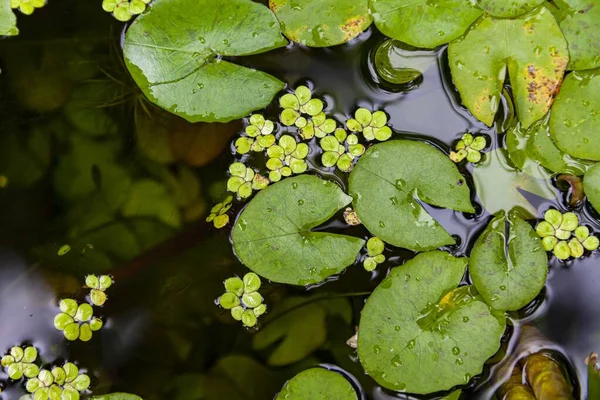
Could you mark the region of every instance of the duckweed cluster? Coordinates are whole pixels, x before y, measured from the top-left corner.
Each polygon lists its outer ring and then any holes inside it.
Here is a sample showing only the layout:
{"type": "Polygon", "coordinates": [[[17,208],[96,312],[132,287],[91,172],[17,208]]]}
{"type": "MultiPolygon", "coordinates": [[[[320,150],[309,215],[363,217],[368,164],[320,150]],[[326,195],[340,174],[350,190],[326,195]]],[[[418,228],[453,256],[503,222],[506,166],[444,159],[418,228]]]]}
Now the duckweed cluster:
{"type": "Polygon", "coordinates": [[[271,147],[275,142],[275,136],[273,132],[275,128],[275,124],[271,121],[265,119],[261,114],[253,114],[249,119],[249,124],[245,129],[245,136],[242,136],[236,140],[235,144],[236,152],[243,155],[249,153],[250,151],[261,152],[271,147]]]}
{"type": "Polygon", "coordinates": [[[270,171],[269,178],[272,182],[276,182],[285,177],[295,174],[301,174],[309,168],[305,161],[310,149],[306,143],[298,143],[292,136],[284,135],[279,139],[278,144],[271,147],[266,151],[269,157],[266,166],[270,171]]]}
{"type": "Polygon", "coordinates": [[[86,277],[85,283],[87,287],[91,289],[90,294],[90,300],[92,304],[98,306],[102,306],[106,302],[107,296],[105,292],[112,284],[113,282],[111,277],[107,275],[103,275],[99,277],[95,275],[91,274],[86,277]]]}
{"type": "Polygon", "coordinates": [[[366,246],[367,252],[367,256],[363,262],[363,266],[366,271],[372,271],[376,269],[377,265],[383,263],[386,259],[384,255],[382,254],[385,249],[385,244],[380,238],[376,237],[371,237],[367,242],[366,246]]]}
{"type": "Polygon", "coordinates": [[[231,175],[227,183],[227,189],[232,192],[237,193],[240,198],[244,199],[251,196],[254,190],[261,190],[268,186],[268,179],[261,175],[256,173],[253,169],[248,167],[241,162],[235,162],[229,166],[229,172],[231,175]]]}
{"type": "Polygon", "coordinates": [[[10,0],[10,5],[12,9],[18,9],[22,13],[26,15],[31,15],[35,10],[35,9],[44,7],[46,4],[46,0],[10,0]]]}
{"type": "Polygon", "coordinates": [[[566,260],[571,257],[576,258],[581,258],[584,254],[585,250],[592,251],[596,250],[600,245],[600,241],[597,236],[592,235],[588,227],[579,224],[579,220],[576,214],[571,212],[563,213],[555,209],[548,209],[544,215],[544,221],[541,221],[536,227],[536,232],[542,239],[542,243],[545,250],[549,252],[552,251],[555,256],[562,260],[566,260]]]}
{"type": "Polygon", "coordinates": [[[19,380],[24,376],[27,378],[32,378],[37,376],[39,372],[39,368],[35,363],[38,356],[37,350],[32,346],[28,346],[24,348],[19,346],[15,346],[10,349],[10,352],[2,357],[1,364],[9,378],[13,380],[19,380]]]}
{"type": "Polygon", "coordinates": [[[256,274],[251,272],[244,275],[243,279],[236,277],[229,278],[225,280],[224,285],[226,291],[216,302],[225,309],[230,310],[232,317],[236,320],[242,322],[244,326],[251,328],[256,326],[259,317],[266,312],[267,306],[263,302],[263,298],[258,291],[261,285],[260,277],[256,274]]]}
{"type": "Polygon", "coordinates": [[[139,15],[145,11],[147,6],[151,0],[103,0],[102,4],[102,8],[107,12],[112,13],[113,17],[119,21],[123,22],[127,22],[135,15],[139,15]]]}
{"type": "Polygon", "coordinates": [[[40,370],[37,376],[28,380],[26,384],[26,390],[33,395],[33,400],[79,400],[81,393],[89,389],[91,381],[88,374],[80,373],[78,368],[74,363],[67,362],[61,367],[55,367],[50,371],[46,369],[40,370]]]}
{"type": "Polygon", "coordinates": [[[482,156],[482,150],[487,146],[487,142],[484,136],[479,136],[475,137],[469,133],[465,133],[455,146],[455,151],[450,152],[450,159],[456,163],[460,162],[466,158],[469,163],[480,163],[482,156]]]}
{"type": "Polygon", "coordinates": [[[228,223],[230,218],[227,212],[231,207],[231,203],[234,197],[230,196],[227,196],[222,202],[217,204],[212,208],[210,213],[206,220],[208,222],[213,222],[214,227],[218,229],[225,227],[228,223]]]}
{"type": "Polygon", "coordinates": [[[347,120],[346,127],[352,132],[361,132],[366,140],[370,141],[374,140],[385,141],[391,137],[392,133],[391,129],[387,125],[387,115],[382,111],[378,111],[372,112],[365,108],[359,108],[355,113],[355,118],[347,120]]]}
{"type": "Polygon", "coordinates": [[[326,167],[332,167],[337,166],[338,169],[344,172],[350,172],[353,167],[353,163],[354,159],[360,157],[365,151],[365,146],[359,143],[357,135],[353,134],[348,135],[344,129],[339,128],[335,130],[334,135],[329,135],[321,139],[319,143],[324,152],[321,157],[322,164],[326,167]]]}

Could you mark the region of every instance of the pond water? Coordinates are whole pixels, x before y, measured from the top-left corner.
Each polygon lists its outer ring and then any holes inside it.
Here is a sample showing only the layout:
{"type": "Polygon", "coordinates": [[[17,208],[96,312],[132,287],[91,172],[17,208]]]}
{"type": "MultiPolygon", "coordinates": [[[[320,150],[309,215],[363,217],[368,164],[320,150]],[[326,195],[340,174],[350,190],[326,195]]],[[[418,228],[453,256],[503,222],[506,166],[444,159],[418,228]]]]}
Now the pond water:
{"type": "MultiPolygon", "coordinates": [[[[321,327],[304,327],[295,337],[300,347],[321,328],[327,335],[314,351],[284,365],[267,366],[274,345],[258,351],[252,346],[254,331],[245,329],[213,302],[223,293],[223,279],[247,272],[233,252],[227,228],[220,232],[204,221],[210,207],[222,199],[235,137],[240,125],[230,124],[228,130],[209,126],[196,131],[177,127],[179,134],[169,138],[176,160],[164,168],[151,148],[157,137],[136,136],[136,124],[140,124],[138,94],[121,61],[119,48],[123,27],[98,8],[71,2],[53,3],[22,22],[20,36],[0,41],[0,129],[4,158],[1,164],[9,181],[0,194],[0,350],[7,351],[14,345],[34,344],[45,364],[74,361],[92,377],[93,394],[123,391],[151,399],[269,399],[296,373],[316,364],[335,365],[361,384],[367,399],[417,398],[385,390],[364,374],[354,350],[345,344],[354,333],[367,292],[372,291],[390,269],[415,256],[412,252],[387,246],[387,261],[372,274],[363,270],[359,262],[326,284],[306,288],[264,283],[261,292],[273,309],[287,297],[324,296],[321,303],[343,311],[327,313],[321,327]],[[88,342],[67,342],[53,324],[59,298],[85,299],[84,276],[89,273],[110,273],[115,280],[101,313],[106,325],[88,342]],[[188,167],[199,186],[180,207],[182,217],[176,222],[163,195],[142,191],[132,200],[134,212],[109,215],[94,205],[97,199],[119,196],[122,180],[114,177],[124,171],[133,184],[148,178],[164,183],[168,173],[181,177],[181,167],[188,167]],[[79,102],[96,111],[76,117],[66,101],[79,86],[92,82],[96,89],[80,92],[79,102]],[[56,255],[63,244],[72,247],[66,255],[56,255]],[[86,148],[73,157],[72,148],[86,148]],[[92,98],[105,89],[110,94],[92,98]]],[[[374,69],[374,51],[385,38],[373,26],[350,43],[326,49],[311,49],[295,44],[263,55],[240,58],[236,62],[268,72],[293,87],[306,83],[327,102],[327,113],[343,121],[359,107],[385,110],[395,137],[423,140],[447,152],[465,132],[487,135],[495,149],[504,143],[502,111],[492,129],[467,113],[451,83],[445,46],[432,52],[414,51],[423,69],[423,78],[410,88],[383,84],[374,69]]],[[[503,348],[511,350],[523,324],[539,330],[530,346],[551,349],[563,360],[574,382],[586,382],[585,356],[600,347],[600,324],[596,306],[600,301],[600,254],[596,253],[567,263],[553,260],[545,289],[529,307],[511,314],[503,348]]],[[[447,248],[453,255],[466,256],[491,217],[476,196],[474,217],[426,205],[425,209],[457,239],[457,245],[447,248]]],[[[514,182],[514,187],[540,216],[551,206],[566,212],[565,196],[550,179],[544,183],[554,196],[552,200],[526,192],[517,177],[505,178],[513,170],[507,166],[505,173],[493,171],[477,190],[493,201],[513,205],[515,195],[498,188],[498,182],[514,182]]],[[[463,399],[490,399],[495,387],[493,362],[464,388],[463,399]]],[[[366,228],[346,226],[341,212],[319,229],[367,238],[366,228]]],[[[320,167],[315,150],[309,157],[310,172],[334,180],[346,188],[346,177],[320,167]]],[[[575,208],[582,222],[599,232],[600,221],[590,208],[575,208]]],[[[0,374],[5,387],[1,398],[13,400],[24,394],[23,385],[6,385],[7,375],[0,374]]],[[[473,188],[472,167],[460,167],[473,188]]],[[[277,120],[278,109],[270,106],[265,115],[277,120]]],[[[233,211],[240,211],[244,203],[234,202],[233,211]]],[[[583,400],[586,384],[576,389],[583,400]]]]}

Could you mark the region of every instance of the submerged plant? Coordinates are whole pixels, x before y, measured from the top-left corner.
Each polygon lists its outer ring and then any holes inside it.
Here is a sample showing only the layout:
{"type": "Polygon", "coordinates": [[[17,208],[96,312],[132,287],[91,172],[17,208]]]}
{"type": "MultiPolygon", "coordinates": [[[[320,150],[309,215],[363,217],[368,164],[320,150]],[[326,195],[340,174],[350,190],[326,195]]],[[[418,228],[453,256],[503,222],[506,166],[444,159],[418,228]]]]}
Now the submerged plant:
{"type": "Polygon", "coordinates": [[[10,0],[10,5],[12,9],[19,9],[20,12],[26,15],[30,15],[34,12],[36,8],[40,8],[44,7],[46,3],[45,0],[10,0]]]}
{"type": "Polygon", "coordinates": [[[232,192],[236,193],[243,199],[250,197],[252,194],[253,190],[261,190],[268,186],[268,180],[260,174],[256,174],[254,170],[239,162],[235,162],[229,167],[229,171],[232,175],[227,182],[227,189],[232,192]]]}
{"type": "Polygon", "coordinates": [[[24,349],[19,346],[13,346],[8,354],[4,355],[1,360],[1,365],[5,368],[6,372],[10,379],[15,380],[19,380],[24,376],[27,378],[32,378],[38,375],[39,371],[39,367],[34,364],[38,355],[37,351],[34,346],[29,346],[24,349]]]}
{"type": "Polygon", "coordinates": [[[102,306],[106,301],[107,297],[105,291],[112,285],[113,281],[111,277],[107,275],[98,276],[91,274],[86,277],[85,281],[87,287],[91,289],[90,296],[90,300],[94,305],[98,306],[102,306]]]}
{"type": "Polygon", "coordinates": [[[271,147],[275,142],[275,137],[273,133],[275,126],[273,122],[265,119],[261,114],[253,114],[249,120],[249,124],[245,129],[245,134],[248,136],[242,136],[236,140],[235,145],[237,153],[242,154],[246,154],[250,151],[260,152],[267,148],[271,147]]]}
{"type": "Polygon", "coordinates": [[[358,143],[358,137],[354,134],[347,135],[346,131],[340,128],[335,131],[333,136],[330,135],[325,137],[320,140],[320,146],[324,151],[321,157],[321,161],[325,167],[330,167],[337,166],[342,172],[348,172],[352,170],[354,159],[362,155],[365,151],[364,145],[358,143]]]}
{"type": "Polygon", "coordinates": [[[59,305],[61,312],[55,316],[54,323],[55,328],[63,332],[66,339],[72,341],[79,339],[85,342],[89,341],[92,337],[93,332],[98,330],[103,326],[103,322],[98,318],[93,316],[93,309],[88,303],[78,304],[74,299],[62,299],[59,305]]]}
{"type": "Polygon", "coordinates": [[[229,221],[229,216],[226,212],[231,208],[232,196],[227,196],[222,202],[217,204],[212,208],[210,213],[208,217],[206,218],[206,222],[213,222],[214,228],[220,229],[227,225],[229,221]]]}
{"type": "Polygon", "coordinates": [[[370,141],[372,140],[385,141],[389,139],[392,133],[391,129],[387,125],[387,115],[382,111],[377,111],[373,113],[365,108],[359,108],[355,113],[355,118],[347,120],[346,125],[349,130],[353,132],[362,132],[365,139],[370,141]]]}
{"type": "Polygon", "coordinates": [[[142,13],[146,10],[147,4],[149,4],[151,0],[103,0],[102,4],[102,8],[107,12],[111,13],[116,19],[122,22],[126,22],[130,20],[134,15],[138,15],[142,13]]]}
{"type": "Polygon", "coordinates": [[[563,214],[559,211],[554,209],[550,209],[544,213],[544,221],[541,221],[536,227],[536,232],[542,239],[543,248],[547,251],[552,251],[556,257],[562,260],[566,260],[570,257],[578,258],[583,256],[585,250],[593,251],[599,247],[600,243],[599,239],[595,236],[590,234],[589,228],[579,225],[579,220],[576,214],[569,212],[563,214]]]}
{"type": "Polygon", "coordinates": [[[265,166],[270,170],[269,179],[273,182],[277,182],[283,177],[289,176],[293,174],[300,174],[306,171],[308,167],[305,160],[309,152],[309,146],[305,143],[297,143],[293,137],[288,135],[283,135],[279,140],[277,145],[270,147],[267,151],[269,158],[265,166]]]}
{"type": "Polygon", "coordinates": [[[257,323],[257,319],[266,312],[266,306],[263,302],[263,298],[258,291],[261,285],[260,277],[256,274],[251,272],[244,275],[243,280],[238,277],[227,278],[224,283],[226,291],[218,300],[218,304],[225,309],[230,310],[232,316],[235,320],[240,321],[247,327],[254,327],[257,323]]]}
{"type": "Polygon", "coordinates": [[[280,115],[280,119],[283,124],[287,126],[295,125],[300,128],[306,125],[307,121],[302,115],[306,115],[314,117],[321,113],[324,107],[324,103],[319,99],[313,99],[311,90],[305,86],[300,86],[295,89],[294,93],[290,93],[283,95],[280,99],[280,105],[283,109],[280,115]]]}
{"type": "Polygon", "coordinates": [[[373,237],[368,240],[366,245],[367,251],[367,256],[363,262],[363,266],[365,270],[369,271],[373,271],[377,266],[385,261],[386,257],[382,254],[385,248],[384,242],[380,238],[376,237],[373,237]]]}
{"type": "Polygon", "coordinates": [[[477,163],[481,160],[482,156],[481,152],[487,145],[485,137],[481,136],[473,137],[473,135],[466,133],[456,145],[455,150],[450,153],[450,159],[456,163],[460,162],[466,158],[468,162],[477,163]]]}

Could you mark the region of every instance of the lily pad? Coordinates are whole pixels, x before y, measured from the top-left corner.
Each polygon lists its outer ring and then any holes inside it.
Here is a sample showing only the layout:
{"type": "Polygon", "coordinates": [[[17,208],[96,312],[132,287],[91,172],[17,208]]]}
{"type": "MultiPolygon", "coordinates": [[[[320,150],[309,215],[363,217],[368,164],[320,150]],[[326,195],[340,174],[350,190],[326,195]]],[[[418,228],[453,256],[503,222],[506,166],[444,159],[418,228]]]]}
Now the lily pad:
{"type": "Polygon", "coordinates": [[[494,118],[501,102],[500,97],[507,71],[512,85],[517,114],[523,126],[527,128],[547,113],[559,88],[569,59],[566,40],[550,11],[542,7],[534,12],[514,19],[498,19],[487,16],[483,17],[465,36],[452,42],[448,48],[450,66],[453,79],[464,104],[474,116],[489,126],[494,122],[494,118]]]}
{"type": "Polygon", "coordinates": [[[512,210],[507,216],[505,212],[500,212],[490,223],[477,240],[471,253],[469,272],[475,286],[487,303],[497,310],[517,310],[525,306],[536,297],[545,285],[548,269],[547,265],[548,260],[540,238],[532,227],[512,210]],[[508,236],[506,230],[507,221],[509,225],[508,236]]]}
{"type": "Polygon", "coordinates": [[[575,157],[600,161],[600,72],[596,71],[591,72],[574,72],[568,75],[564,81],[560,92],[556,99],[550,120],[550,133],[558,148],[575,157]]]}
{"type": "Polygon", "coordinates": [[[110,394],[106,394],[92,397],[91,400],[142,400],[142,398],[136,395],[124,393],[112,393],[110,394]]]}
{"type": "Polygon", "coordinates": [[[441,0],[433,2],[426,0],[371,0],[371,10],[377,28],[387,36],[417,47],[432,48],[447,43],[463,34],[472,23],[483,13],[471,0],[441,0]]]}
{"type": "Polygon", "coordinates": [[[470,199],[469,188],[456,166],[448,157],[430,145],[415,141],[397,140],[375,145],[369,148],[359,160],[349,178],[349,192],[353,196],[355,209],[361,221],[372,234],[393,245],[416,251],[429,250],[455,243],[454,239],[430,216],[416,199],[435,206],[466,212],[474,212],[470,199]]]}
{"type": "Polygon", "coordinates": [[[345,400],[357,400],[358,398],[355,390],[349,381],[339,373],[322,368],[311,368],[298,374],[286,383],[275,400],[284,400],[328,399],[345,400]]]}
{"type": "Polygon", "coordinates": [[[250,0],[234,0],[218,2],[211,0],[171,0],[157,2],[133,22],[126,33],[123,50],[127,66],[132,76],[147,97],[157,105],[190,121],[224,122],[239,118],[268,105],[284,84],[273,76],[223,60],[223,56],[241,56],[261,53],[286,45],[287,41],[281,36],[279,24],[268,8],[250,0]]]}
{"type": "Polygon", "coordinates": [[[16,25],[16,17],[11,8],[11,0],[0,0],[0,36],[10,36],[17,35],[19,32],[16,25]]]}
{"type": "Polygon", "coordinates": [[[274,282],[302,285],[318,283],[335,274],[339,273],[355,261],[360,250],[364,244],[364,240],[350,236],[321,232],[313,232],[312,229],[327,221],[341,208],[349,204],[352,199],[333,183],[313,176],[304,175],[286,179],[260,191],[239,216],[232,233],[233,246],[240,260],[249,268],[258,274],[274,282]]]}
{"type": "Polygon", "coordinates": [[[584,191],[588,199],[594,208],[600,213],[600,163],[593,167],[585,174],[583,183],[584,187],[584,191]]]}
{"type": "Polygon", "coordinates": [[[532,10],[544,2],[546,0],[478,0],[477,3],[481,8],[489,14],[495,17],[505,18],[514,17],[521,15],[532,10]]]}
{"type": "Polygon", "coordinates": [[[382,386],[394,390],[404,390],[411,393],[422,394],[445,390],[464,384],[482,371],[484,362],[498,351],[505,326],[505,318],[503,314],[491,311],[489,307],[470,285],[457,288],[462,280],[467,262],[467,258],[456,258],[444,252],[436,251],[420,254],[405,264],[393,269],[369,297],[361,314],[358,336],[358,354],[365,371],[382,386]]]}
{"type": "Polygon", "coordinates": [[[597,0],[563,0],[559,3],[561,7],[567,10],[561,10],[564,14],[564,18],[560,22],[560,26],[568,42],[570,57],[568,68],[572,70],[578,70],[591,69],[600,67],[600,2],[597,0]]]}
{"type": "Polygon", "coordinates": [[[303,0],[299,1],[279,0],[269,0],[269,6],[280,21],[282,30],[285,36],[291,40],[312,47],[327,47],[342,44],[356,37],[373,22],[368,9],[368,0],[303,0]]]}
{"type": "MultiPolygon", "coordinates": [[[[537,215],[537,210],[526,197],[528,193],[547,199],[552,200],[556,197],[555,192],[550,182],[550,175],[539,176],[540,180],[511,166],[507,160],[507,156],[504,149],[496,149],[486,154],[486,159],[473,170],[473,176],[476,192],[486,210],[491,214],[504,210],[510,210],[516,207],[522,208],[532,216],[537,215]]],[[[541,169],[540,174],[545,173],[541,169]]]]}

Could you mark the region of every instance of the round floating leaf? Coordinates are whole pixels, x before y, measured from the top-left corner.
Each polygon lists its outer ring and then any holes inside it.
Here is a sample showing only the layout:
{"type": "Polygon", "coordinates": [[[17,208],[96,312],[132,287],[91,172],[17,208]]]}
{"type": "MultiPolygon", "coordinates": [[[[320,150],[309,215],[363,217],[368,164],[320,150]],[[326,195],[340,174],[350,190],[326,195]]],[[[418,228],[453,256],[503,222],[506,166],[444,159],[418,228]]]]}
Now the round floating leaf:
{"type": "Polygon", "coordinates": [[[339,273],[354,261],[364,243],[362,239],[343,235],[321,232],[312,232],[311,229],[325,222],[341,208],[349,204],[351,200],[336,184],[312,176],[300,176],[286,179],[259,192],[239,216],[232,233],[233,246],[240,260],[254,272],[274,282],[304,285],[320,282],[332,275],[339,273]]]}
{"type": "Polygon", "coordinates": [[[489,14],[495,17],[505,18],[514,17],[521,15],[532,10],[544,2],[544,0],[478,0],[477,2],[480,7],[489,14]]]}
{"type": "Polygon", "coordinates": [[[456,287],[462,280],[467,262],[467,258],[456,258],[446,253],[436,251],[420,254],[400,267],[394,268],[369,297],[361,314],[358,336],[358,354],[365,371],[381,385],[389,389],[421,394],[445,390],[468,382],[472,376],[479,374],[482,370],[484,362],[498,350],[505,327],[505,317],[499,313],[492,314],[488,305],[475,293],[472,286],[456,287]]]}
{"type": "Polygon", "coordinates": [[[507,217],[505,212],[500,212],[490,223],[477,240],[471,253],[469,271],[474,284],[485,301],[494,308],[500,310],[517,310],[525,306],[536,297],[545,285],[548,268],[548,260],[540,238],[531,226],[512,210],[507,217]],[[506,232],[506,225],[507,221],[509,225],[508,236],[506,232]]]}
{"type": "Polygon", "coordinates": [[[550,11],[542,7],[534,13],[514,19],[498,19],[487,16],[482,18],[465,36],[452,42],[448,50],[450,67],[453,79],[464,104],[476,118],[491,126],[501,101],[500,97],[507,71],[512,85],[517,114],[525,129],[546,114],[551,106],[555,93],[559,89],[569,57],[565,38],[550,11]]]}
{"type": "Polygon", "coordinates": [[[284,85],[281,81],[265,73],[222,60],[220,56],[242,56],[260,53],[287,45],[286,40],[281,36],[279,24],[273,14],[264,6],[250,0],[232,0],[221,2],[210,0],[172,0],[157,2],[133,22],[127,31],[123,50],[127,66],[132,76],[147,97],[157,105],[190,121],[225,122],[239,118],[268,105],[275,95],[284,85]]]}
{"type": "Polygon", "coordinates": [[[584,187],[584,191],[588,199],[594,208],[600,213],[600,163],[593,167],[585,174],[583,183],[584,187]]]}
{"type": "Polygon", "coordinates": [[[568,42],[570,57],[568,68],[572,70],[576,70],[591,69],[600,67],[600,2],[597,0],[563,0],[559,3],[565,18],[560,23],[561,29],[568,42]]]}
{"type": "Polygon", "coordinates": [[[385,35],[417,47],[432,48],[448,42],[462,35],[469,26],[483,13],[471,0],[439,0],[434,2],[426,0],[371,0],[371,9],[377,28],[385,35]]]}
{"type": "Polygon", "coordinates": [[[11,0],[0,0],[0,36],[8,36],[17,35],[19,32],[16,25],[16,17],[11,8],[11,0]]]}
{"type": "Polygon", "coordinates": [[[339,373],[322,368],[311,368],[298,374],[286,383],[275,400],[284,400],[330,399],[341,400],[357,400],[358,398],[355,390],[349,381],[339,373]]]}
{"type": "Polygon", "coordinates": [[[564,81],[555,102],[550,119],[550,133],[558,148],[575,157],[600,161],[600,72],[594,71],[592,72],[575,72],[568,75],[564,81]]]}
{"type": "Polygon", "coordinates": [[[375,65],[375,70],[379,77],[390,83],[399,85],[406,84],[417,81],[421,77],[423,72],[436,65],[437,59],[436,53],[431,51],[419,51],[415,49],[405,49],[403,43],[390,39],[388,39],[380,44],[376,51],[374,59],[375,65]]]}
{"type": "Polygon", "coordinates": [[[453,162],[445,155],[428,144],[405,140],[397,140],[376,145],[369,148],[359,160],[349,179],[349,190],[354,199],[355,209],[361,221],[373,235],[392,245],[417,251],[428,250],[455,243],[453,239],[425,210],[415,199],[418,198],[425,203],[464,212],[474,212],[470,199],[469,189],[464,179],[453,162]]]}
{"type": "Polygon", "coordinates": [[[342,44],[356,37],[370,25],[372,21],[368,8],[368,0],[303,0],[299,1],[277,0],[269,0],[269,6],[281,23],[283,33],[291,40],[312,47],[327,47],[342,44]]]}

